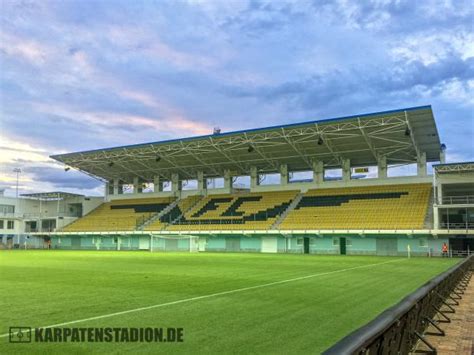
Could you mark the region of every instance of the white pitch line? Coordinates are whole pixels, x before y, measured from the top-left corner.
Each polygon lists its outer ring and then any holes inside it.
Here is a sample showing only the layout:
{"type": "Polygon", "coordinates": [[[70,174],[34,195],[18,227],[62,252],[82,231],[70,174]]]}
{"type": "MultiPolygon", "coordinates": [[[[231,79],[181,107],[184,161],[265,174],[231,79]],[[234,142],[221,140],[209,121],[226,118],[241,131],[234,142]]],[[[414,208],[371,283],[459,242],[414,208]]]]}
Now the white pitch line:
{"type": "MultiPolygon", "coordinates": [[[[77,320],[40,327],[35,328],[53,328],[90,321],[107,318],[132,313],[179,304],[225,295],[251,290],[287,283],[322,276],[358,269],[381,265],[405,260],[407,259],[397,259],[379,263],[369,264],[327,272],[308,275],[264,284],[247,287],[210,294],[188,298],[170,302],[143,307],[98,316],[77,320]]],[[[9,336],[9,333],[0,335],[0,339],[9,336]]]]}

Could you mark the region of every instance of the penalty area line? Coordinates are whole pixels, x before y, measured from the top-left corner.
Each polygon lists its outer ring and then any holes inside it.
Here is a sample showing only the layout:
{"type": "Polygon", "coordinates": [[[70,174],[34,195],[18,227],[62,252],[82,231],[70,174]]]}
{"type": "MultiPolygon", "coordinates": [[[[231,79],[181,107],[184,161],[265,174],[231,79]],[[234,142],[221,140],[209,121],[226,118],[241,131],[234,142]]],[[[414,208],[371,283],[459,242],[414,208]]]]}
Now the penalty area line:
{"type": "MultiPolygon", "coordinates": [[[[153,309],[201,300],[215,297],[237,293],[252,290],[288,283],[323,276],[359,269],[368,268],[385,264],[402,261],[407,259],[397,259],[379,263],[369,264],[326,272],[307,275],[294,278],[267,283],[258,285],[241,288],[225,291],[199,296],[179,300],[132,309],[98,316],[71,321],[40,327],[35,328],[53,328],[80,323],[108,318],[153,309]]],[[[11,334],[8,333],[0,335],[0,338],[8,337],[11,334]]]]}

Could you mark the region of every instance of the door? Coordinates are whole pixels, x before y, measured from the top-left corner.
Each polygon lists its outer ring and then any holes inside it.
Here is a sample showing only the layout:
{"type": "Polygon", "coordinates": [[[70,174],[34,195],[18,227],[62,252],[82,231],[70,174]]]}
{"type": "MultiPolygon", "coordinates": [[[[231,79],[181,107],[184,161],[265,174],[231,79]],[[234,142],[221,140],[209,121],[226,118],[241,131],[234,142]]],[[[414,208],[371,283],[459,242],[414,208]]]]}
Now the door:
{"type": "Polygon", "coordinates": [[[225,239],[226,249],[226,251],[236,252],[240,251],[240,238],[230,237],[225,239]]]}
{"type": "Polygon", "coordinates": [[[474,237],[469,236],[465,235],[466,236],[458,236],[450,238],[449,239],[449,243],[448,247],[452,254],[452,255],[459,256],[466,256],[471,254],[474,253],[474,237]]]}
{"type": "Polygon", "coordinates": [[[277,253],[277,238],[275,237],[262,237],[261,251],[265,253],[277,253]]]}
{"type": "Polygon", "coordinates": [[[344,237],[340,237],[339,243],[340,247],[340,255],[346,255],[346,238],[344,237]]]}
{"type": "Polygon", "coordinates": [[[397,240],[396,238],[376,238],[376,254],[382,256],[398,256],[397,240]]]}
{"type": "Polygon", "coordinates": [[[310,244],[310,238],[308,237],[304,237],[303,240],[303,248],[304,254],[309,254],[310,244]]]}
{"type": "Polygon", "coordinates": [[[146,236],[140,236],[139,239],[139,250],[149,250],[150,248],[150,238],[146,236]]]}
{"type": "Polygon", "coordinates": [[[79,236],[72,236],[71,239],[71,249],[80,249],[81,247],[81,237],[79,236]]]}
{"type": "Polygon", "coordinates": [[[201,237],[199,239],[198,249],[200,252],[204,252],[206,250],[207,238],[201,237]]]}

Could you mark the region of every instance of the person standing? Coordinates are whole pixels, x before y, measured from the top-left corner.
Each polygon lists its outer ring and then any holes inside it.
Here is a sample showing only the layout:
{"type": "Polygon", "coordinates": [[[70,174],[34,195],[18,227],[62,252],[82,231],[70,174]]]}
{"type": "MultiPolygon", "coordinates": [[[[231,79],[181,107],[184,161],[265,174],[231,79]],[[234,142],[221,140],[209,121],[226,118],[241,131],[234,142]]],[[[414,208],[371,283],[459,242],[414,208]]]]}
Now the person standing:
{"type": "Polygon", "coordinates": [[[448,257],[448,247],[445,241],[442,246],[442,257],[448,257]]]}

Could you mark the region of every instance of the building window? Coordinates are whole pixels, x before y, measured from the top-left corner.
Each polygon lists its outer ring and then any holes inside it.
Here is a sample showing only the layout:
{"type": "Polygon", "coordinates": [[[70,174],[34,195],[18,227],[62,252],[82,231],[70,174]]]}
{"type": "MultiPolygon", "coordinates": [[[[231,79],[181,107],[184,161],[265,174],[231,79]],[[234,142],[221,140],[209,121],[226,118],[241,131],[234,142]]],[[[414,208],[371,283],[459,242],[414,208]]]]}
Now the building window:
{"type": "Polygon", "coordinates": [[[9,213],[13,214],[15,211],[15,206],[13,205],[8,205],[0,204],[0,213],[6,214],[9,213]]]}
{"type": "Polygon", "coordinates": [[[346,246],[352,246],[352,239],[348,237],[346,239],[346,246]]]}
{"type": "Polygon", "coordinates": [[[4,221],[2,220],[0,220],[0,229],[4,229],[4,221]]]}
{"type": "Polygon", "coordinates": [[[426,238],[423,238],[419,239],[419,246],[422,247],[426,247],[427,245],[427,240],[426,238]]]}
{"type": "Polygon", "coordinates": [[[7,222],[7,229],[11,229],[10,230],[14,229],[14,221],[10,220],[8,221],[7,222]]]}
{"type": "Polygon", "coordinates": [[[297,238],[297,245],[303,245],[303,238],[297,238]]]}
{"type": "Polygon", "coordinates": [[[333,246],[339,246],[339,237],[333,237],[333,246]]]}

